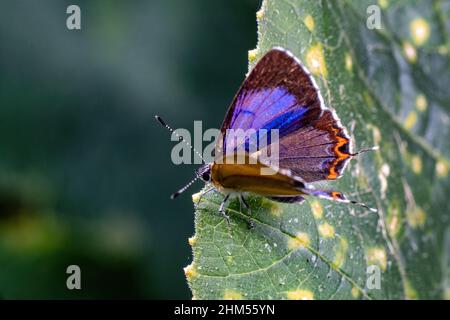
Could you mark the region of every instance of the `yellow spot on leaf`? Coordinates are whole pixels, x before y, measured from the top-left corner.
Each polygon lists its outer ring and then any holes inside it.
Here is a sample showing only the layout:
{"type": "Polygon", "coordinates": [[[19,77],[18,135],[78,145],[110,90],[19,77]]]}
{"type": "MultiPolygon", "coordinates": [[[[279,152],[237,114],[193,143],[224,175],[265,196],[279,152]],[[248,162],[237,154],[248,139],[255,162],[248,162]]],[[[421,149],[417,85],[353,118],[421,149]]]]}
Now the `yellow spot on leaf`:
{"type": "Polygon", "coordinates": [[[417,113],[415,111],[411,111],[406,118],[404,123],[404,127],[409,130],[410,128],[411,130],[416,123],[417,121],[417,113]]]}
{"type": "Polygon", "coordinates": [[[397,236],[400,230],[401,223],[400,222],[400,211],[398,206],[396,202],[393,202],[391,206],[388,208],[387,225],[388,231],[390,236],[393,237],[397,236]]]}
{"type": "Polygon", "coordinates": [[[421,112],[422,112],[426,111],[427,107],[427,101],[426,97],[422,94],[419,94],[416,98],[416,108],[421,112]]]}
{"type": "Polygon", "coordinates": [[[323,223],[318,226],[318,229],[321,236],[325,238],[329,238],[334,237],[335,233],[334,227],[331,225],[327,223],[323,223]]]}
{"type": "Polygon", "coordinates": [[[411,300],[416,300],[419,298],[416,290],[414,289],[408,279],[404,283],[404,290],[406,299],[411,300]]]}
{"type": "Polygon", "coordinates": [[[443,298],[445,300],[450,300],[450,288],[445,288],[443,298]]]}
{"type": "Polygon", "coordinates": [[[426,219],[426,214],[423,209],[417,206],[414,207],[414,208],[407,210],[406,215],[408,223],[412,228],[422,227],[425,223],[426,219]]]}
{"type": "Polygon", "coordinates": [[[249,50],[248,53],[248,57],[249,63],[251,63],[255,62],[258,52],[258,49],[252,49],[254,50],[249,50]]]}
{"type": "Polygon", "coordinates": [[[271,214],[277,217],[281,216],[282,210],[281,206],[275,203],[273,203],[271,207],[271,211],[270,209],[271,214]]]}
{"type": "Polygon", "coordinates": [[[341,238],[336,247],[334,260],[333,261],[333,266],[337,268],[341,268],[344,264],[348,249],[348,242],[345,238],[341,238]]]}
{"type": "Polygon", "coordinates": [[[277,202],[271,201],[265,198],[263,198],[261,205],[263,207],[267,208],[270,212],[270,213],[276,217],[278,217],[280,216],[282,212],[282,208],[277,202]]]}
{"type": "Polygon", "coordinates": [[[360,291],[357,287],[353,287],[351,290],[351,293],[352,297],[356,299],[360,297],[360,291]]]}
{"type": "Polygon", "coordinates": [[[196,193],[192,195],[192,199],[194,203],[198,203],[200,201],[202,192],[197,192],[199,193],[196,193]]]}
{"type": "Polygon", "coordinates": [[[408,61],[412,63],[415,63],[417,59],[417,52],[414,46],[410,43],[405,41],[403,44],[403,52],[408,61]]]}
{"type": "Polygon", "coordinates": [[[423,45],[428,39],[430,35],[430,27],[428,23],[425,19],[421,18],[417,18],[410,22],[410,32],[414,43],[419,46],[423,45]]]}
{"type": "Polygon", "coordinates": [[[387,266],[387,256],[386,251],[384,248],[380,247],[373,247],[368,249],[366,254],[367,264],[370,265],[377,265],[384,271],[386,270],[387,266]]]}
{"type": "Polygon", "coordinates": [[[314,75],[322,75],[325,79],[327,76],[327,69],[322,45],[319,43],[310,48],[306,55],[306,62],[309,69],[314,75]]]}
{"type": "Polygon", "coordinates": [[[382,9],[386,9],[388,7],[389,3],[389,1],[387,0],[378,0],[379,7],[380,6],[382,9]]]}
{"type": "Polygon", "coordinates": [[[313,215],[316,219],[321,219],[323,216],[323,208],[320,202],[316,200],[313,200],[311,203],[311,208],[313,215]]]}
{"type": "Polygon", "coordinates": [[[420,174],[422,171],[422,161],[420,157],[416,155],[414,155],[413,157],[412,155],[411,163],[412,169],[415,174],[420,174]]]}
{"type": "Polygon", "coordinates": [[[444,161],[440,160],[436,163],[435,171],[436,170],[437,177],[446,177],[448,174],[449,168],[447,164],[444,161]]]}
{"type": "Polygon", "coordinates": [[[195,277],[197,274],[197,272],[193,264],[191,264],[189,265],[184,268],[184,272],[186,277],[189,278],[195,277]]]}
{"type": "Polygon", "coordinates": [[[188,242],[190,246],[194,246],[196,243],[197,239],[194,235],[192,238],[191,236],[188,240],[188,242]]]}
{"type": "Polygon", "coordinates": [[[308,290],[295,290],[291,291],[288,291],[287,294],[287,298],[291,300],[314,300],[314,297],[313,292],[312,292],[308,290]]]}
{"type": "Polygon", "coordinates": [[[261,20],[263,17],[265,13],[264,9],[262,8],[256,12],[256,18],[259,20],[261,20]]]}
{"type": "Polygon", "coordinates": [[[308,235],[309,234],[299,232],[295,238],[290,238],[288,241],[288,248],[293,250],[301,247],[308,247],[310,243],[310,239],[308,235]]]}
{"type": "Polygon", "coordinates": [[[353,63],[351,55],[348,53],[346,53],[345,56],[345,66],[346,70],[350,71],[351,72],[353,68],[353,63]]]}
{"type": "Polygon", "coordinates": [[[237,291],[233,290],[226,289],[224,293],[223,298],[225,300],[242,300],[243,298],[241,293],[237,291]]]}
{"type": "Polygon", "coordinates": [[[307,15],[304,20],[304,22],[308,30],[311,32],[313,31],[315,24],[313,17],[311,15],[307,15]]]}

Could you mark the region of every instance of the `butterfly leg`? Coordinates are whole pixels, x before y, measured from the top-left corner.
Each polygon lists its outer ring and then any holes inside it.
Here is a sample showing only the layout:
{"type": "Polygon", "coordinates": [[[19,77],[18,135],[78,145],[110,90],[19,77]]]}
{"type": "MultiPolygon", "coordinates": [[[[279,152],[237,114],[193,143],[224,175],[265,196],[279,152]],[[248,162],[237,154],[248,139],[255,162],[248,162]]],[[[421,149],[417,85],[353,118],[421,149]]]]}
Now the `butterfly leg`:
{"type": "Polygon", "coordinates": [[[249,229],[253,229],[254,227],[254,222],[252,218],[252,212],[251,208],[246,200],[243,195],[240,195],[240,201],[245,205],[243,206],[247,209],[249,217],[248,227],[249,229]]]}
{"type": "Polygon", "coordinates": [[[210,187],[200,194],[198,201],[194,204],[194,208],[196,211],[200,203],[204,196],[215,189],[214,187],[210,187]]]}
{"type": "Polygon", "coordinates": [[[224,198],[219,208],[219,211],[225,219],[226,219],[229,231],[231,231],[230,217],[226,214],[225,210],[225,206],[229,198],[230,194],[227,194],[224,198]]]}

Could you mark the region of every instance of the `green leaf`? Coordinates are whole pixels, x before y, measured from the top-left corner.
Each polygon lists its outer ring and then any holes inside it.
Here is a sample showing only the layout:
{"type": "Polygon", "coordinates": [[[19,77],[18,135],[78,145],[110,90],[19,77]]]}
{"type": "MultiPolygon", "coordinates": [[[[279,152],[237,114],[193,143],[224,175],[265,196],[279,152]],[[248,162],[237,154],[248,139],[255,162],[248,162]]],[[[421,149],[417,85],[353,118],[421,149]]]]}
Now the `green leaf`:
{"type": "Polygon", "coordinates": [[[224,197],[218,193],[209,193],[199,204],[195,219],[196,235],[189,240],[193,250],[193,263],[184,270],[195,299],[424,299],[449,297],[450,237],[449,219],[450,117],[450,2],[444,1],[378,0],[382,29],[369,30],[366,24],[368,16],[367,9],[374,1],[342,1],[275,0],[265,1],[257,14],[259,39],[257,49],[249,52],[250,67],[272,46],[281,46],[293,52],[312,72],[320,87],[327,106],[334,108],[344,124],[351,133],[356,149],[378,145],[381,150],[354,158],[341,179],[320,186],[344,192],[349,197],[378,208],[378,213],[371,213],[359,207],[310,198],[302,204],[279,204],[256,196],[249,199],[255,222],[255,229],[247,228],[248,212],[233,200],[227,211],[231,218],[231,236],[217,208],[224,197]],[[381,286],[377,290],[372,271],[368,266],[376,266],[381,274],[381,286]]]}

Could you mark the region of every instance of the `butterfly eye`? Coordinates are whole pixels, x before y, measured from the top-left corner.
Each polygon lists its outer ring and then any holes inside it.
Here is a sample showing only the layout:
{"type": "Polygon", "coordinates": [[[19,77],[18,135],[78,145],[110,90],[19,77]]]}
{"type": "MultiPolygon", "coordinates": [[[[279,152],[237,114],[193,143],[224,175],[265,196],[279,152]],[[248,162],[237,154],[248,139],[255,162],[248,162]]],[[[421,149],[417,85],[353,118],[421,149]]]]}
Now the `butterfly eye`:
{"type": "Polygon", "coordinates": [[[202,174],[202,178],[204,181],[208,181],[210,180],[210,176],[208,172],[206,172],[202,174]]]}

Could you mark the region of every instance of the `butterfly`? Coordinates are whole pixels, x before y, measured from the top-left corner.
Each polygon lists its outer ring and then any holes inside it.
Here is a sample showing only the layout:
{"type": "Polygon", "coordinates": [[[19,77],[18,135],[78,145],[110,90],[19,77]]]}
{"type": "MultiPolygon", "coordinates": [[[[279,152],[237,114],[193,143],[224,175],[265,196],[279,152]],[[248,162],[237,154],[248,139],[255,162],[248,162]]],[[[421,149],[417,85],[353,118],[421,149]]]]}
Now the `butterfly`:
{"type": "MultiPolygon", "coordinates": [[[[200,179],[211,185],[202,194],[215,190],[225,194],[219,210],[229,223],[229,217],[226,213],[226,204],[231,195],[237,195],[246,208],[251,210],[244,196],[249,193],[269,198],[274,201],[285,203],[302,203],[308,195],[339,202],[356,204],[375,212],[376,210],[360,202],[348,199],[342,192],[316,189],[310,184],[319,181],[335,180],[340,177],[351,158],[366,151],[376,150],[376,147],[353,153],[350,138],[335,112],[326,107],[318,86],[310,73],[292,53],[280,47],[274,47],[261,58],[247,76],[234,98],[222,124],[220,137],[216,142],[216,155],[212,163],[206,163],[197,170],[195,179],[172,195],[173,199],[192,185],[195,180],[200,179]],[[277,142],[276,167],[259,157],[261,149],[250,148],[263,137],[268,138],[268,131],[277,130],[278,134],[277,142]],[[253,139],[248,136],[238,142],[234,139],[229,139],[231,130],[240,130],[246,131],[253,130],[253,139]],[[255,160],[242,163],[226,160],[235,160],[239,150],[243,155],[245,160],[255,160]],[[273,169],[273,174],[262,174],[261,169],[273,169]],[[259,135],[260,130],[265,133],[259,135]]],[[[162,125],[173,131],[159,116],[154,116],[162,125]]],[[[272,149],[275,142],[270,140],[264,149],[272,149]]]]}

